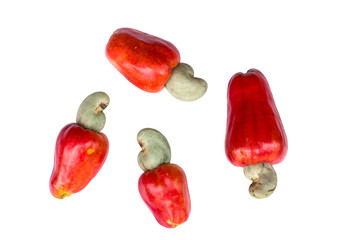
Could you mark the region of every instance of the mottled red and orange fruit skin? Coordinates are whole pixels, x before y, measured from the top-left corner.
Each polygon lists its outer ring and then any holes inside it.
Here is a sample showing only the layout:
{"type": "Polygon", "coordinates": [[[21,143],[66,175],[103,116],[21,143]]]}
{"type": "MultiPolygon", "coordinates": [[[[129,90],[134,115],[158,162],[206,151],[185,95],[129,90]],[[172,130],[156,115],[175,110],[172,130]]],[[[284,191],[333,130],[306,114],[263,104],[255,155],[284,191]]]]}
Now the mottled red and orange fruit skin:
{"type": "Polygon", "coordinates": [[[162,90],[165,84],[170,77],[172,69],[180,62],[180,54],[176,47],[171,43],[162,39],[131,28],[120,28],[114,32],[107,43],[105,52],[108,59],[117,70],[133,84],[144,91],[151,92],[158,92],[162,90]]]}
{"type": "Polygon", "coordinates": [[[94,178],[101,168],[105,161],[109,150],[109,143],[105,134],[92,131],[81,126],[75,123],[72,123],[65,126],[60,132],[57,139],[55,148],[54,165],[50,180],[50,192],[54,197],[62,199],[80,191],[86,187],[90,181],[94,178]]]}
{"type": "Polygon", "coordinates": [[[274,164],[280,163],[284,158],[287,152],[288,146],[286,134],[279,114],[274,101],[270,87],[264,75],[259,70],[251,69],[246,73],[237,73],[231,79],[228,85],[227,100],[228,98],[227,113],[227,123],[225,145],[226,156],[233,165],[243,167],[249,165],[257,164],[262,162],[274,164]]]}
{"type": "Polygon", "coordinates": [[[140,176],[138,184],[140,194],[143,200],[151,211],[159,224],[168,228],[173,228],[187,221],[191,210],[191,205],[190,198],[186,176],[182,168],[175,164],[167,163],[149,171],[146,171],[140,176]]]}

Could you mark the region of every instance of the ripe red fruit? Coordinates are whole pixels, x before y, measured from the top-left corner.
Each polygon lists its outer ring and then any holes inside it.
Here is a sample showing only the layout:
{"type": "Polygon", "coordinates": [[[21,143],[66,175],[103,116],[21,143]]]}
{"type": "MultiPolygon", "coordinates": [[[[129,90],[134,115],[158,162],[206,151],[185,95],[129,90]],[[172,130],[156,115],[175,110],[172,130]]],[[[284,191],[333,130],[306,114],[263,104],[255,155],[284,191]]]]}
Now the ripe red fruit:
{"type": "Polygon", "coordinates": [[[157,92],[161,91],[171,75],[172,69],[180,62],[180,54],[176,47],[171,43],[165,40],[131,28],[120,28],[113,33],[107,44],[105,53],[108,59],[117,70],[123,75],[133,84],[144,91],[151,92],[157,92]]]}
{"type": "Polygon", "coordinates": [[[94,178],[101,168],[105,161],[109,150],[109,143],[105,134],[101,133],[97,133],[91,130],[85,128],[75,123],[72,123],[65,126],[60,132],[57,139],[55,150],[55,161],[53,170],[50,181],[50,191],[54,197],[62,199],[80,191],[87,186],[90,181],[94,178]]]}
{"type": "Polygon", "coordinates": [[[141,197],[151,211],[158,222],[161,225],[168,228],[173,228],[185,222],[189,216],[191,208],[190,198],[186,176],[182,168],[175,164],[165,163],[154,169],[144,172],[141,176],[138,184],[141,197]]]}

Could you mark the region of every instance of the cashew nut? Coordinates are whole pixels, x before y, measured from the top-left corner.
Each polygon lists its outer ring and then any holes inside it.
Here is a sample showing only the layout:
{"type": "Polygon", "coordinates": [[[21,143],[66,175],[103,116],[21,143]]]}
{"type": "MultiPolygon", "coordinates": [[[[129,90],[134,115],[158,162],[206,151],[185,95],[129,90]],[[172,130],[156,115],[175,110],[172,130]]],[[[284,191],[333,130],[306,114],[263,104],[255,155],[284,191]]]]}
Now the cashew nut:
{"type": "Polygon", "coordinates": [[[106,93],[102,92],[96,92],[92,94],[91,94],[83,100],[83,101],[80,105],[78,110],[76,119],[76,123],[84,127],[85,128],[92,130],[96,132],[100,132],[103,128],[105,126],[106,118],[104,113],[103,112],[104,109],[108,106],[109,102],[109,97],[106,93]]]}
{"type": "Polygon", "coordinates": [[[185,101],[193,101],[198,99],[202,97],[205,93],[207,89],[207,85],[206,81],[200,78],[194,78],[194,71],[190,65],[183,63],[179,63],[176,67],[172,69],[172,74],[168,81],[166,82],[165,87],[170,93],[171,95],[180,100],[185,101]]]}
{"type": "Polygon", "coordinates": [[[277,176],[275,171],[273,167],[270,163],[258,163],[260,164],[246,166],[243,170],[245,175],[248,179],[253,181],[249,188],[249,192],[251,196],[255,197],[260,199],[265,198],[271,195],[275,189],[277,185],[277,176]]]}
{"type": "Polygon", "coordinates": [[[167,140],[164,135],[163,135],[158,131],[154,129],[148,128],[140,130],[137,136],[137,140],[142,149],[138,156],[138,163],[140,167],[143,171],[151,170],[165,163],[169,163],[171,159],[171,152],[169,144],[167,140]]]}

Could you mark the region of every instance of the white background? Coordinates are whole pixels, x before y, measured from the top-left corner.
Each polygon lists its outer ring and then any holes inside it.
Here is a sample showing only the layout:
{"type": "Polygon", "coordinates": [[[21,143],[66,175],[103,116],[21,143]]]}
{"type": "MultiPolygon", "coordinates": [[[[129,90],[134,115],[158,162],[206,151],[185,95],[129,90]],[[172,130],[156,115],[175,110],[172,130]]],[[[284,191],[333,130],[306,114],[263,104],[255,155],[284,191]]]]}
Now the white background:
{"type": "Polygon", "coordinates": [[[0,1],[0,12],[1,147],[0,162],[0,239],[9,239],[258,239],[341,239],[341,166],[342,103],[341,85],[342,41],[341,30],[342,16],[339,1],[164,1],[21,1],[0,1]],[[269,82],[288,137],[289,150],[284,162],[275,166],[279,181],[275,193],[267,199],[257,200],[248,195],[249,182],[244,176],[241,168],[232,166],[225,157],[224,146],[226,119],[226,92],[229,78],[237,72],[246,72],[251,67],[262,71],[269,82]],[[170,41],[180,50],[182,61],[192,65],[196,76],[207,80],[209,87],[205,96],[198,101],[189,103],[176,100],[165,90],[156,94],[146,93],[133,86],[109,63],[104,54],[106,44],[113,31],[122,27],[132,27],[170,41]],[[110,150],[107,160],[100,172],[84,190],[63,200],[56,199],[50,194],[48,184],[53,165],[54,144],[60,129],[65,125],[74,121],[79,103],[94,91],[105,91],[112,100],[106,111],[107,123],[103,131],[109,138],[110,150]],[[144,127],[156,128],[168,138],[172,151],[172,162],[181,166],[187,175],[192,203],[192,212],[187,222],[174,229],[166,229],[158,224],[139,196],[137,182],[141,172],[136,160],[140,148],[136,141],[136,134],[144,127]]]}

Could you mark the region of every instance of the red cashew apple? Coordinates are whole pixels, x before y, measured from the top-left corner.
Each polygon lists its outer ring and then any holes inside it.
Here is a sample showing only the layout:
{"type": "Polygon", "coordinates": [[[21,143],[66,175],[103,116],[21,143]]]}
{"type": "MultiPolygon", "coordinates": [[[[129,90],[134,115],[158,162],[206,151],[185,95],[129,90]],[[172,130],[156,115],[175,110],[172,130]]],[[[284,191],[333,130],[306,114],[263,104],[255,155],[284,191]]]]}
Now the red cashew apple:
{"type": "Polygon", "coordinates": [[[184,63],[180,63],[180,54],[176,47],[171,43],[165,40],[131,28],[120,28],[115,31],[110,38],[107,44],[105,53],[111,64],[127,79],[138,88],[151,93],[160,92],[165,86],[170,93],[176,98],[185,101],[193,101],[203,96],[207,89],[207,83],[202,79],[194,77],[193,69],[188,65],[184,63]]]}
{"type": "Polygon", "coordinates": [[[97,92],[88,96],[80,105],[77,115],[76,123],[71,123],[65,126],[60,132],[57,138],[55,149],[54,164],[53,170],[50,179],[50,191],[53,196],[60,199],[64,198],[80,191],[86,187],[90,181],[94,178],[101,168],[105,161],[109,150],[109,143],[105,134],[100,132],[104,126],[105,122],[105,116],[102,111],[106,108],[109,103],[109,97],[104,92],[97,92]]]}
{"type": "Polygon", "coordinates": [[[227,110],[227,124],[225,144],[225,149],[227,157],[233,165],[243,167],[245,176],[253,182],[249,189],[251,196],[258,198],[265,198],[272,194],[276,187],[277,183],[277,176],[272,165],[279,163],[284,159],[287,152],[288,146],[286,134],[273,98],[272,92],[266,79],[262,73],[255,69],[250,69],[246,74],[238,73],[233,76],[229,82],[227,96],[228,101],[227,110]]]}
{"type": "Polygon", "coordinates": [[[187,184],[186,176],[182,168],[175,164],[167,163],[149,171],[145,171],[139,178],[139,192],[143,200],[151,211],[158,222],[160,224],[165,227],[171,228],[179,225],[186,221],[190,212],[190,198],[187,184]]]}
{"type": "Polygon", "coordinates": [[[138,134],[138,141],[142,148],[142,150],[138,156],[138,161],[139,165],[145,172],[140,176],[138,184],[139,192],[143,200],[153,214],[158,223],[163,226],[169,228],[173,228],[187,221],[190,214],[191,206],[190,198],[186,176],[181,167],[175,164],[170,164],[171,152],[167,139],[157,130],[147,128],[141,130],[138,134]]]}

